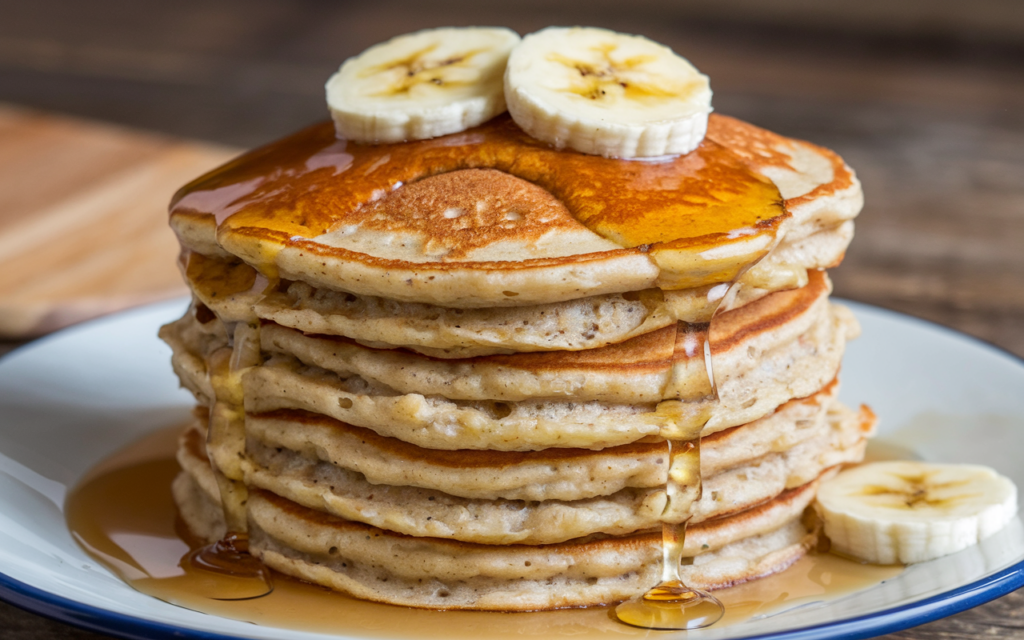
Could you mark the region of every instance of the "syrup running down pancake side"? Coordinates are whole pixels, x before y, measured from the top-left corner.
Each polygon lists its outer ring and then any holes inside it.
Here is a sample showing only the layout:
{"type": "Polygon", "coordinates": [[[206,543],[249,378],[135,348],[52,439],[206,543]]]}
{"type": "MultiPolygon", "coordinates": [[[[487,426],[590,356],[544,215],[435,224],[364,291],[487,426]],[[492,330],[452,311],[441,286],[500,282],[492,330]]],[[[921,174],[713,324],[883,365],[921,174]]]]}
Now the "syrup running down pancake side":
{"type": "MultiPolygon", "coordinates": [[[[246,155],[184,187],[172,202],[172,223],[179,229],[214,229],[207,238],[255,268],[263,278],[253,278],[243,269],[221,284],[227,295],[262,287],[265,292],[277,292],[279,277],[330,285],[364,294],[388,294],[391,280],[377,281],[370,290],[357,274],[384,271],[420,296],[455,306],[507,306],[581,294],[572,281],[564,288],[545,286],[547,275],[565,267],[585,271],[587,266],[608,259],[638,260],[652,268],[656,278],[636,281],[666,291],[708,287],[707,300],[696,313],[677,320],[671,358],[664,364],[674,372],[686,362],[702,358],[707,374],[701,389],[682,388],[683,375],[669,375],[669,388],[655,413],[662,418],[661,435],[669,444],[667,499],[663,520],[663,581],[646,595],[625,605],[618,614],[624,622],[649,628],[687,629],[714,623],[722,615],[715,599],[681,583],[678,572],[687,522],[700,495],[700,431],[715,411],[714,346],[709,340],[716,312],[737,295],[737,282],[779,243],[790,215],[778,187],[746,159],[715,139],[736,134],[728,119],[712,119],[708,136],[698,149],[684,156],[646,161],[625,161],[554,150],[528,137],[505,115],[461,134],[397,145],[361,145],[336,139],[331,124],[319,125],[246,155]],[[582,254],[558,253],[498,260],[487,250],[509,232],[499,221],[482,218],[474,223],[435,224],[441,218],[462,219],[460,207],[448,206],[437,220],[417,215],[415,207],[402,206],[402,198],[416,199],[417,185],[456,178],[462,185],[488,183],[484,171],[523,180],[562,204],[515,227],[518,241],[543,245],[542,237],[554,229],[597,236],[582,254]],[[373,256],[373,237],[397,231],[425,239],[423,247],[439,249],[412,262],[373,256]],[[521,291],[451,288],[465,270],[515,271],[527,285],[521,291]],[[332,271],[331,264],[355,265],[360,268],[332,271]]],[[[229,537],[243,546],[223,544],[190,556],[211,567],[235,553],[227,572],[244,573],[244,532],[229,527],[229,537]]],[[[233,484],[220,482],[227,507],[233,484]]],[[[192,255],[185,253],[185,270],[192,271],[192,255]]],[[[442,196],[442,205],[454,203],[450,194],[442,196]]]]}

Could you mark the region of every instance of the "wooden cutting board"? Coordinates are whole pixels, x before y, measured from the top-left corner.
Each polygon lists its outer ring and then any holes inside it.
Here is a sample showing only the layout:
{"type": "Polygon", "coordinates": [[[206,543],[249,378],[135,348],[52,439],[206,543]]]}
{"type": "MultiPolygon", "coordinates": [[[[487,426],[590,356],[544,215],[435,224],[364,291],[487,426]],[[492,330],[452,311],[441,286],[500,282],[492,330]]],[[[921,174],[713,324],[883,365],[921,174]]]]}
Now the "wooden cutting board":
{"type": "Polygon", "coordinates": [[[0,338],[28,338],[113,311],[187,293],[176,266],[177,240],[166,224],[167,202],[179,186],[239,153],[233,148],[179,139],[0,104],[0,338]]]}

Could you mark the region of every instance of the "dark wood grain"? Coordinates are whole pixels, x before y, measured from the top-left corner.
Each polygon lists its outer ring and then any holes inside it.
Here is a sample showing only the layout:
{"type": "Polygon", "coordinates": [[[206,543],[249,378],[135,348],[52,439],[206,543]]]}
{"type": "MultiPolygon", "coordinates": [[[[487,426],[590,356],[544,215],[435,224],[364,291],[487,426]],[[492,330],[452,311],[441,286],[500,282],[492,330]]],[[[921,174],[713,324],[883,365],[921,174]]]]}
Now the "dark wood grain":
{"type": "MultiPolygon", "coordinates": [[[[926,318],[988,340],[1024,357],[1024,12],[1017,0],[813,3],[790,0],[768,3],[740,0],[679,3],[666,0],[502,3],[390,0],[362,3],[270,0],[211,2],[197,0],[0,2],[0,100],[232,145],[252,146],[324,117],[322,83],[344,58],[390,36],[419,28],[448,24],[505,24],[525,33],[550,24],[586,23],[644,34],[673,46],[711,76],[717,109],[791,136],[801,137],[838,150],[859,173],[868,199],[844,266],[833,272],[837,294],[926,318]]],[[[908,640],[1024,637],[1024,591],[966,612],[888,637],[908,640]]],[[[0,639],[99,638],[0,604],[0,639]]]]}

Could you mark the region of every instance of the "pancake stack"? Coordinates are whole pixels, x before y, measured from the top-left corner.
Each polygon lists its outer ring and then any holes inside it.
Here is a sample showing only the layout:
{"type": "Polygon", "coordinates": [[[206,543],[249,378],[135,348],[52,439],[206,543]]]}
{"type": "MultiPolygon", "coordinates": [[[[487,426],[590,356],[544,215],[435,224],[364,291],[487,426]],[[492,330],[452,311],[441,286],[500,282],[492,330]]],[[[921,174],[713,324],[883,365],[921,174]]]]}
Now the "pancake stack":
{"type": "Polygon", "coordinates": [[[172,204],[171,223],[183,246],[181,266],[195,299],[186,316],[162,329],[177,375],[197,399],[197,421],[182,437],[178,457],[183,469],[172,488],[183,519],[193,533],[212,542],[230,531],[247,531],[252,553],[278,571],[363,598],[402,605],[445,609],[530,610],[612,603],[643,593],[660,579],[662,521],[676,517],[667,497],[669,435],[683,425],[702,427],[699,499],[690,506],[682,576],[692,586],[717,589],[782,571],[814,545],[815,532],[803,517],[821,479],[860,459],[875,422],[869,410],[852,411],[836,400],[841,356],[859,328],[848,310],[830,302],[827,269],[840,263],[863,199],[853,172],[833,152],[713,114],[702,146],[685,156],[654,162],[617,160],[552,149],[527,135],[506,115],[460,133],[423,141],[371,146],[338,140],[329,122],[252,152],[182,188],[172,204]],[[692,329],[710,322],[709,360],[692,329]]]}

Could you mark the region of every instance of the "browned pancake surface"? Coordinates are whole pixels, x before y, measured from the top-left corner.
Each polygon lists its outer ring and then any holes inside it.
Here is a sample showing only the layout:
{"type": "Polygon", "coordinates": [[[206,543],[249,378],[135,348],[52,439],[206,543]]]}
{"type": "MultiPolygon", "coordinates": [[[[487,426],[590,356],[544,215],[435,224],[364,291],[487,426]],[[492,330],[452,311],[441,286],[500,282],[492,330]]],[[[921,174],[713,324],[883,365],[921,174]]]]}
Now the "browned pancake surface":
{"type": "MultiPolygon", "coordinates": [[[[564,212],[598,234],[634,251],[646,252],[652,244],[667,243],[673,247],[708,248],[750,239],[730,234],[738,229],[771,236],[787,215],[772,182],[752,169],[742,157],[710,138],[691,154],[656,162],[633,162],[552,149],[526,135],[506,116],[500,116],[477,128],[436,139],[389,145],[363,145],[336,139],[330,122],[314,126],[285,139],[249,153],[182,188],[172,202],[172,219],[181,218],[183,223],[196,225],[196,217],[211,216],[229,233],[271,245],[292,246],[314,254],[360,261],[383,267],[405,263],[308,241],[342,226],[363,224],[377,213],[424,199],[434,204],[468,200],[467,196],[453,198],[453,190],[478,194],[480,175],[465,169],[487,169],[495,190],[493,202],[512,204],[511,210],[486,206],[494,213],[454,223],[444,215],[451,207],[427,207],[414,218],[403,216],[376,223],[391,231],[416,232],[426,243],[448,247],[449,260],[464,256],[473,248],[492,244],[496,238],[529,242],[537,237],[536,220],[555,213],[559,224],[571,224],[564,212]],[[733,206],[737,194],[747,194],[761,206],[733,206]],[[454,171],[443,181],[428,179],[454,171]],[[563,207],[551,206],[551,199],[561,201],[563,207]],[[509,175],[494,181],[496,172],[509,175]]],[[[476,268],[519,269],[540,266],[530,261],[473,262],[476,268]]],[[[599,256],[539,257],[546,265],[607,258],[607,250],[599,256]]],[[[442,262],[423,262],[422,269],[444,268],[442,262]]],[[[723,122],[719,128],[730,129],[731,123],[723,122]]]]}

